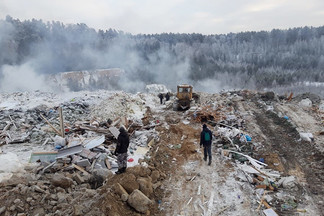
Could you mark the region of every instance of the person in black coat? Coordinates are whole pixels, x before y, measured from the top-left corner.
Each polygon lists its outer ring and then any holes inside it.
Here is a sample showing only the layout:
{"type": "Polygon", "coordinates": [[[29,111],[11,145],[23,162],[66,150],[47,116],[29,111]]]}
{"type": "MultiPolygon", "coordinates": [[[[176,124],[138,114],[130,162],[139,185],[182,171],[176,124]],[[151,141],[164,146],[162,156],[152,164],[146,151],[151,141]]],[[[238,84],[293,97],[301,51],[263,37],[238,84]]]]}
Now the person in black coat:
{"type": "Polygon", "coordinates": [[[209,160],[208,165],[211,165],[212,156],[211,153],[212,133],[208,128],[206,124],[203,124],[203,129],[201,133],[200,140],[200,147],[204,146],[204,161],[207,161],[207,155],[209,156],[209,160]]]}
{"type": "Polygon", "coordinates": [[[163,99],[164,97],[162,93],[161,92],[158,96],[160,99],[160,104],[164,103],[163,102],[163,99]]]}
{"type": "Polygon", "coordinates": [[[120,134],[119,134],[117,139],[118,141],[114,154],[118,156],[117,157],[118,171],[114,173],[119,174],[120,174],[126,171],[127,165],[127,152],[129,145],[129,136],[127,132],[123,126],[121,126],[119,130],[120,134]]]}
{"type": "Polygon", "coordinates": [[[170,95],[168,91],[166,95],[165,94],[166,101],[169,101],[170,97],[170,95]]]}

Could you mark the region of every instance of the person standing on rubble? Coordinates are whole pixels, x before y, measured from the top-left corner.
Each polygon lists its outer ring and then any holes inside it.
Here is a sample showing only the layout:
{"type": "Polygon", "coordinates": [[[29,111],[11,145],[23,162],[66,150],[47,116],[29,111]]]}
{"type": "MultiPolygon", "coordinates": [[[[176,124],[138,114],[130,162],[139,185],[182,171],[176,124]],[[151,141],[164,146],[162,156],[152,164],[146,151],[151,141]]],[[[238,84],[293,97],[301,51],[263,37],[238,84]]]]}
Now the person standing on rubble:
{"type": "Polygon", "coordinates": [[[170,96],[169,92],[168,91],[165,96],[167,102],[168,100],[169,102],[170,96]]]}
{"type": "Polygon", "coordinates": [[[118,156],[117,157],[118,171],[114,172],[117,174],[120,174],[125,172],[127,167],[127,152],[129,145],[129,136],[124,126],[121,126],[119,130],[120,134],[119,134],[117,139],[118,141],[114,154],[118,156]]]}
{"type": "Polygon", "coordinates": [[[211,165],[212,156],[211,153],[212,133],[208,128],[206,124],[203,124],[203,129],[201,133],[200,140],[200,147],[204,146],[204,161],[207,161],[207,155],[209,156],[209,160],[208,165],[211,165]]]}
{"type": "Polygon", "coordinates": [[[163,94],[161,92],[158,96],[160,99],[160,104],[164,103],[163,102],[163,94]]]}

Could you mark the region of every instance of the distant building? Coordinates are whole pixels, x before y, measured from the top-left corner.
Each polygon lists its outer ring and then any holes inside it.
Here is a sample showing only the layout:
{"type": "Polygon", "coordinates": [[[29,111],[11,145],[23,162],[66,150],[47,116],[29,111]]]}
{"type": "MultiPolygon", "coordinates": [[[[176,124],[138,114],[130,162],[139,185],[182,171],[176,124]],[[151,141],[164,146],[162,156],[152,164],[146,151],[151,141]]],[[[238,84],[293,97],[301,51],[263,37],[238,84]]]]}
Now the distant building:
{"type": "Polygon", "coordinates": [[[76,71],[62,72],[54,75],[50,75],[48,79],[53,85],[57,87],[62,91],[77,91],[86,90],[107,89],[105,90],[119,89],[118,82],[120,78],[125,74],[124,70],[117,68],[113,68],[111,69],[102,69],[82,71],[76,71]]]}

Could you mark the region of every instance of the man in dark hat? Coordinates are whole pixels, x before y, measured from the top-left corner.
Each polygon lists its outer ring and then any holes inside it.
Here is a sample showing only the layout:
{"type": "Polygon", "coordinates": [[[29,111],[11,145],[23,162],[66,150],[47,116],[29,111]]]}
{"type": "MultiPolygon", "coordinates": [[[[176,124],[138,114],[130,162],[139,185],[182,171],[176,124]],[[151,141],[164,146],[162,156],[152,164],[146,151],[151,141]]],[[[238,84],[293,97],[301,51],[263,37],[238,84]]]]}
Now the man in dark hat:
{"type": "Polygon", "coordinates": [[[129,136],[124,126],[121,126],[119,130],[120,134],[119,134],[117,139],[118,141],[114,154],[118,156],[117,157],[118,171],[114,172],[117,174],[120,174],[125,172],[127,167],[127,150],[129,146],[129,136]]]}
{"type": "Polygon", "coordinates": [[[203,129],[201,133],[200,140],[200,147],[204,146],[204,161],[207,161],[207,155],[209,156],[209,160],[208,165],[211,165],[212,156],[211,153],[212,133],[209,129],[208,129],[206,124],[203,124],[203,129]]]}

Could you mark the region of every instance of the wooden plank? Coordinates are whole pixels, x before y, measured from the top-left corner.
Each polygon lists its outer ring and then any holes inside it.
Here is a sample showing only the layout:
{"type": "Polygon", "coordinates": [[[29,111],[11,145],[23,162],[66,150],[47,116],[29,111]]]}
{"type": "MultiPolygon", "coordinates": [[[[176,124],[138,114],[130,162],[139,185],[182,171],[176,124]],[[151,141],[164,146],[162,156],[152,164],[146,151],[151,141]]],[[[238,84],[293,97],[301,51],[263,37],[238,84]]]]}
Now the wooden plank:
{"type": "Polygon", "coordinates": [[[92,171],[97,160],[98,159],[94,159],[92,163],[90,171],[92,172],[92,171]]]}
{"type": "Polygon", "coordinates": [[[259,210],[263,202],[265,195],[266,195],[266,191],[265,190],[260,201],[260,203],[257,209],[256,210],[256,211],[260,211],[259,210]]]}
{"type": "Polygon", "coordinates": [[[111,167],[110,163],[108,159],[105,159],[105,163],[108,169],[109,169],[110,171],[111,167]]]}
{"type": "Polygon", "coordinates": [[[52,129],[60,136],[62,136],[60,132],[45,118],[41,113],[40,115],[52,129]]]}
{"type": "Polygon", "coordinates": [[[63,112],[63,108],[61,107],[59,107],[58,111],[59,109],[59,116],[60,124],[61,134],[63,138],[65,137],[64,126],[63,112]]]}
{"type": "Polygon", "coordinates": [[[79,166],[75,164],[72,164],[72,166],[85,174],[89,174],[86,170],[79,166]]]}
{"type": "Polygon", "coordinates": [[[265,204],[266,208],[270,209],[272,207],[264,200],[262,202],[264,206],[265,204]]]}
{"type": "Polygon", "coordinates": [[[261,189],[259,188],[265,189],[268,187],[265,185],[256,185],[256,187],[254,188],[261,189]]]}

